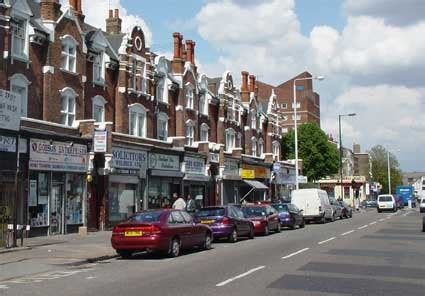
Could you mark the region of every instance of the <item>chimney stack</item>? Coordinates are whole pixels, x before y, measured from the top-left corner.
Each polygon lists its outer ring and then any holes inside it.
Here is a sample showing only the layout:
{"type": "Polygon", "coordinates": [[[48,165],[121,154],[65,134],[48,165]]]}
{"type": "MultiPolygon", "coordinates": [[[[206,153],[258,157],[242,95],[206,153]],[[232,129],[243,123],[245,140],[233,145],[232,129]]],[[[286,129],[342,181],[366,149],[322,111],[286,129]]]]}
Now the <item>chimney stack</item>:
{"type": "Polygon", "coordinates": [[[243,102],[248,102],[249,100],[248,80],[249,73],[247,71],[243,71],[241,72],[242,76],[242,80],[241,93],[241,97],[243,102]]]}
{"type": "Polygon", "coordinates": [[[41,18],[45,21],[56,21],[59,17],[61,12],[60,11],[61,3],[60,5],[59,0],[41,0],[40,3],[40,12],[41,18]]]}
{"type": "Polygon", "coordinates": [[[195,50],[196,42],[194,41],[192,41],[192,56],[191,61],[194,66],[195,64],[195,50]]]}
{"type": "Polygon", "coordinates": [[[69,0],[69,3],[70,7],[74,9],[75,12],[77,9],[77,4],[78,0],[69,0]]]}
{"type": "Polygon", "coordinates": [[[186,61],[188,62],[192,62],[193,58],[193,41],[191,40],[186,40],[186,53],[187,51],[186,57],[186,61]]]}
{"type": "Polygon", "coordinates": [[[82,15],[82,0],[76,0],[77,4],[76,2],[77,6],[76,4],[76,10],[78,14],[82,15]]]}
{"type": "Polygon", "coordinates": [[[109,10],[109,17],[110,18],[106,19],[106,29],[107,33],[115,35],[123,33],[122,32],[122,20],[119,15],[119,9],[115,9],[113,12],[113,10],[109,10]]]}
{"type": "Polygon", "coordinates": [[[174,34],[173,32],[174,48],[174,59],[180,59],[182,58],[181,47],[181,42],[183,37],[180,33],[176,32],[174,34]]]}
{"type": "Polygon", "coordinates": [[[254,75],[249,75],[249,92],[255,92],[256,78],[254,75]]]}

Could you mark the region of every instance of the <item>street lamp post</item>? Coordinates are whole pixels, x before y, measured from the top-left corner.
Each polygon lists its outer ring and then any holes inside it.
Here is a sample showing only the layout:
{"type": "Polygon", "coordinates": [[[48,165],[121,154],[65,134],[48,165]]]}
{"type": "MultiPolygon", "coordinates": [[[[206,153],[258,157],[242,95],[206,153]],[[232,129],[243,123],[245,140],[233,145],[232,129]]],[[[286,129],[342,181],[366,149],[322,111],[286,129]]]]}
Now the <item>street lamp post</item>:
{"type": "Polygon", "coordinates": [[[357,115],[355,113],[351,113],[349,114],[340,114],[338,115],[339,119],[339,164],[340,182],[340,189],[341,199],[343,196],[343,173],[342,160],[343,156],[342,141],[342,137],[341,118],[344,117],[352,117],[357,115]]]}
{"type": "Polygon", "coordinates": [[[297,81],[310,80],[316,79],[317,80],[322,80],[325,78],[322,76],[318,76],[314,77],[310,77],[300,78],[294,79],[293,84],[293,93],[294,91],[293,99],[294,119],[294,125],[295,145],[295,160],[296,178],[295,182],[297,191],[299,188],[299,183],[298,179],[299,175],[298,152],[298,143],[297,118],[297,99],[296,94],[297,90],[296,87],[296,83],[297,81]]]}
{"type": "MultiPolygon", "coordinates": [[[[391,175],[390,158],[390,150],[388,150],[387,151],[387,161],[388,177],[388,194],[391,194],[391,175]]],[[[397,149],[394,149],[396,150],[391,150],[392,151],[397,151],[397,152],[401,150],[397,149]]]]}

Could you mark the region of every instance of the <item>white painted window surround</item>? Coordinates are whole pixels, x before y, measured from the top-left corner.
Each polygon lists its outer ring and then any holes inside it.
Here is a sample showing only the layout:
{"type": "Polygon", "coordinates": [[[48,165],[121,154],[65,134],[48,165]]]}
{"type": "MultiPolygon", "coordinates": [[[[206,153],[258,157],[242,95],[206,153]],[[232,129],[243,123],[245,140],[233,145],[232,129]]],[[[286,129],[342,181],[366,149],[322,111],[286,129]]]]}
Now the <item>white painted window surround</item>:
{"type": "Polygon", "coordinates": [[[200,141],[203,142],[208,142],[209,140],[209,128],[207,124],[206,123],[202,123],[201,125],[200,132],[200,141]]]}
{"type": "Polygon", "coordinates": [[[275,158],[276,156],[279,161],[280,157],[280,145],[279,141],[274,141],[272,145],[273,149],[273,155],[275,158]]]}
{"type": "Polygon", "coordinates": [[[136,104],[129,105],[129,134],[135,136],[142,137],[146,137],[146,124],[147,112],[146,108],[142,105],[138,103],[134,103],[136,104]]]}
{"type": "Polygon", "coordinates": [[[258,142],[258,154],[260,157],[263,156],[264,152],[264,143],[263,139],[260,139],[258,142]]]}
{"type": "Polygon", "coordinates": [[[192,146],[194,141],[194,126],[192,121],[190,120],[189,119],[186,123],[185,140],[185,145],[190,146],[192,146]]]}
{"type": "Polygon", "coordinates": [[[208,115],[208,107],[207,98],[206,100],[207,93],[205,92],[201,94],[200,93],[199,104],[199,112],[204,115],[208,115]]]}
{"type": "Polygon", "coordinates": [[[253,156],[257,156],[257,141],[255,137],[252,137],[251,142],[252,157],[253,156]]]}
{"type": "Polygon", "coordinates": [[[75,121],[76,113],[76,101],[77,93],[72,89],[68,87],[66,87],[60,91],[61,95],[61,111],[60,109],[61,117],[61,124],[73,127],[75,121]]]}
{"type": "Polygon", "coordinates": [[[256,110],[251,110],[251,129],[257,129],[257,115],[255,111],[256,110]]]}
{"type": "Polygon", "coordinates": [[[194,102],[193,104],[194,96],[194,91],[192,85],[190,85],[190,84],[186,86],[186,108],[193,109],[194,107],[194,102]]]}
{"type": "Polygon", "coordinates": [[[157,136],[158,140],[167,141],[168,137],[168,120],[169,118],[167,114],[162,112],[160,112],[157,117],[157,136]]]}
{"type": "Polygon", "coordinates": [[[105,60],[105,55],[104,51],[101,51],[96,54],[96,55],[93,62],[93,81],[100,83],[104,83],[105,81],[105,65],[104,58],[105,60]]]}
{"type": "Polygon", "coordinates": [[[23,117],[27,117],[28,113],[28,88],[31,83],[23,74],[18,73],[16,74],[15,74],[9,78],[10,84],[10,91],[15,93],[19,95],[21,99],[21,116],[23,117]]]}
{"type": "Polygon", "coordinates": [[[61,69],[71,72],[75,73],[76,71],[77,49],[77,42],[73,37],[69,35],[64,35],[66,36],[61,37],[62,43],[61,65],[61,69]]]}
{"type": "Polygon", "coordinates": [[[28,43],[29,39],[28,32],[28,19],[14,17],[11,22],[12,36],[12,45],[11,43],[12,53],[13,57],[24,59],[28,59],[29,56],[28,51],[29,44],[28,43]]]}
{"type": "Polygon", "coordinates": [[[92,109],[93,119],[97,122],[105,122],[105,106],[107,102],[103,97],[98,95],[92,98],[93,107],[92,109]]]}
{"type": "Polygon", "coordinates": [[[235,131],[231,128],[230,128],[226,130],[225,135],[226,135],[225,140],[225,148],[226,152],[232,152],[232,151],[235,147],[235,135],[236,137],[235,131]]]}
{"type": "Polygon", "coordinates": [[[168,103],[168,84],[167,77],[163,76],[162,78],[161,76],[157,83],[156,90],[157,101],[164,103],[168,103]]]}

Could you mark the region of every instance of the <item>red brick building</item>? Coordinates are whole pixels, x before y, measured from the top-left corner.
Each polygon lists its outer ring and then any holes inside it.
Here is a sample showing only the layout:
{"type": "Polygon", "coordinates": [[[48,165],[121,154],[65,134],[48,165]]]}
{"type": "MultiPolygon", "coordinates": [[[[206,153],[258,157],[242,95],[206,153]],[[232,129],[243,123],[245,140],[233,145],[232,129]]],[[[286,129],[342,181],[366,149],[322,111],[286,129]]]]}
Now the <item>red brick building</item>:
{"type": "Polygon", "coordinates": [[[171,207],[173,193],[184,196],[191,194],[198,206],[233,203],[249,200],[271,198],[272,164],[280,162],[279,97],[271,94],[263,97],[261,85],[254,76],[242,71],[242,87],[238,88],[234,85],[232,73],[227,71],[219,78],[211,78],[199,72],[195,62],[196,42],[184,39],[180,33],[173,33],[174,54],[171,61],[150,51],[142,27],[136,24],[128,31],[123,31],[118,10],[110,11],[106,21],[106,32],[86,23],[80,0],[69,0],[69,8],[62,8],[58,0],[2,0],[0,4],[0,91],[20,98],[20,124],[18,130],[0,129],[0,137],[2,141],[0,173],[0,207],[4,207],[8,221],[31,226],[30,236],[75,232],[81,227],[92,229],[105,229],[123,220],[136,211],[144,209],[171,207]],[[14,182],[17,151],[20,151],[18,193],[14,182]],[[19,140],[19,149],[13,147],[19,140]],[[13,202],[18,194],[18,204],[13,202]]]}

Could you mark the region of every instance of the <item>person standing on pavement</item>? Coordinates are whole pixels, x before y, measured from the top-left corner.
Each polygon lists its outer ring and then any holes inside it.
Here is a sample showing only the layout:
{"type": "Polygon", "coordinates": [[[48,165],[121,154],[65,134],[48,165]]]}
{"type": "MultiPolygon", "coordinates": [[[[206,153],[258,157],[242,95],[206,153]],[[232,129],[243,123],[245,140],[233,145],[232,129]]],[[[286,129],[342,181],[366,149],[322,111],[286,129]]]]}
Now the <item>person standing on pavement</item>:
{"type": "Polygon", "coordinates": [[[190,192],[187,196],[186,203],[186,210],[187,212],[192,214],[193,213],[196,211],[196,207],[195,200],[193,200],[191,195],[190,192]]]}
{"type": "Polygon", "coordinates": [[[173,209],[182,210],[186,209],[186,204],[185,200],[181,197],[178,197],[177,193],[173,193],[173,198],[174,202],[172,206],[173,209]]]}

